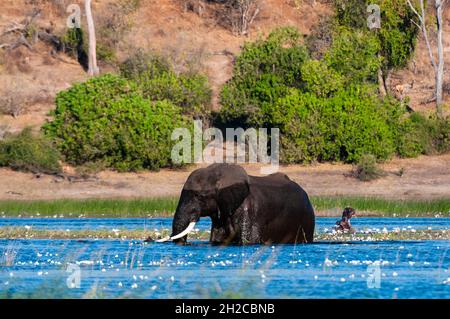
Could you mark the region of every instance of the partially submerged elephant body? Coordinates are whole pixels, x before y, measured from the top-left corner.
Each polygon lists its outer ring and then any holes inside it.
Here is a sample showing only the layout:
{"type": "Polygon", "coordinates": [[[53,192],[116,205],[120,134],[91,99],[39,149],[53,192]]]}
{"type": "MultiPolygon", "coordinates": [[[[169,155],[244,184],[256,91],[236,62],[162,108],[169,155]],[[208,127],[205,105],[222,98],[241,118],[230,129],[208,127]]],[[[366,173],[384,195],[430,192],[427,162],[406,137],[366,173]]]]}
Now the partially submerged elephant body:
{"type": "Polygon", "coordinates": [[[208,167],[196,170],[190,175],[183,188],[173,221],[172,235],[169,239],[179,243],[186,243],[187,235],[194,227],[196,222],[202,217],[209,216],[212,221],[210,242],[217,244],[260,244],[283,243],[309,243],[313,242],[315,219],[314,211],[307,194],[299,185],[292,181],[284,174],[278,173],[264,177],[249,176],[241,166],[228,164],[214,164],[208,167]]]}

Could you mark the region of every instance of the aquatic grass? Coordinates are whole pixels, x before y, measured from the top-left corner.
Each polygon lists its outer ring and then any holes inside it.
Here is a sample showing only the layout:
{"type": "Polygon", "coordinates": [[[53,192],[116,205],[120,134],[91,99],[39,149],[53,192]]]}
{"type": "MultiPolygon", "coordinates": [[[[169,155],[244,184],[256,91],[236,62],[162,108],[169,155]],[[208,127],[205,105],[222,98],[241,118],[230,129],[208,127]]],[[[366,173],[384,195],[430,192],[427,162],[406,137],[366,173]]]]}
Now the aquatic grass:
{"type": "Polygon", "coordinates": [[[354,241],[397,241],[420,240],[450,240],[450,230],[446,229],[447,230],[421,230],[391,231],[387,232],[365,231],[353,233],[354,234],[337,232],[327,233],[323,233],[316,236],[316,241],[335,241],[339,242],[354,241]]]}
{"type": "MultiPolygon", "coordinates": [[[[119,230],[78,230],[74,231],[29,229],[22,227],[0,227],[0,238],[13,239],[88,239],[101,239],[144,240],[148,238],[157,239],[170,235],[170,229],[148,230],[129,230],[125,229],[119,230]]],[[[315,234],[315,241],[334,241],[338,242],[345,241],[377,241],[400,240],[450,240],[450,229],[438,230],[421,230],[409,229],[407,230],[379,231],[373,230],[362,230],[352,234],[337,232],[325,232],[315,234]]],[[[193,231],[189,236],[189,240],[200,240],[205,241],[209,240],[210,235],[210,231],[193,231]]]]}
{"type": "Polygon", "coordinates": [[[363,212],[370,213],[368,215],[388,217],[450,217],[450,198],[435,199],[427,200],[397,200],[372,197],[358,197],[336,196],[313,196],[311,200],[315,209],[319,211],[335,209],[341,213],[344,207],[350,206],[354,208],[359,212],[363,212]]]}
{"type": "Polygon", "coordinates": [[[3,267],[8,267],[14,265],[14,262],[16,257],[18,253],[18,250],[14,242],[9,242],[5,249],[0,256],[0,266],[3,267]]]}
{"type": "MultiPolygon", "coordinates": [[[[156,239],[170,235],[170,231],[165,229],[159,231],[137,230],[79,230],[75,231],[57,230],[51,230],[29,229],[22,227],[0,227],[0,238],[15,239],[129,239],[144,240],[149,237],[156,239]]],[[[199,238],[193,237],[195,239],[204,239],[199,236],[197,237],[199,238]]],[[[195,236],[196,232],[189,236],[195,236]]]]}
{"type": "Polygon", "coordinates": [[[50,279],[49,281],[27,292],[17,292],[15,288],[15,283],[12,279],[8,286],[4,287],[0,292],[0,299],[68,299],[73,298],[67,292],[67,286],[64,285],[62,280],[50,279]]]}
{"type": "MultiPolygon", "coordinates": [[[[166,198],[138,199],[97,199],[77,200],[73,199],[21,201],[7,200],[0,201],[0,216],[13,217],[91,217],[99,218],[106,217],[172,217],[179,199],[175,197],[166,198]]],[[[328,214],[337,215],[341,214],[343,207],[352,206],[359,212],[367,216],[402,217],[450,217],[450,198],[427,200],[396,200],[371,197],[325,196],[312,196],[311,200],[318,216],[323,216],[328,214]]]]}
{"type": "Polygon", "coordinates": [[[171,197],[167,198],[137,199],[95,199],[77,200],[73,199],[47,200],[18,201],[8,200],[0,201],[0,214],[5,216],[36,217],[95,217],[99,218],[104,217],[172,217],[179,198],[171,197]]]}

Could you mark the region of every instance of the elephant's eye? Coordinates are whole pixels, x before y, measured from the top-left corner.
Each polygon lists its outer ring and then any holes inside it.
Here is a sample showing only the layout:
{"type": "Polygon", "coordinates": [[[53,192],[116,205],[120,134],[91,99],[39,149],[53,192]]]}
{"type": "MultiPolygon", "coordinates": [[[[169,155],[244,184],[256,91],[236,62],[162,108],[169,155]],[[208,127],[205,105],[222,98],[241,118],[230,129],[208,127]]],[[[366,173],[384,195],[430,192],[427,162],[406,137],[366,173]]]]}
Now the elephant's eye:
{"type": "Polygon", "coordinates": [[[205,200],[209,198],[214,194],[211,193],[195,193],[194,196],[202,200],[205,200]]]}

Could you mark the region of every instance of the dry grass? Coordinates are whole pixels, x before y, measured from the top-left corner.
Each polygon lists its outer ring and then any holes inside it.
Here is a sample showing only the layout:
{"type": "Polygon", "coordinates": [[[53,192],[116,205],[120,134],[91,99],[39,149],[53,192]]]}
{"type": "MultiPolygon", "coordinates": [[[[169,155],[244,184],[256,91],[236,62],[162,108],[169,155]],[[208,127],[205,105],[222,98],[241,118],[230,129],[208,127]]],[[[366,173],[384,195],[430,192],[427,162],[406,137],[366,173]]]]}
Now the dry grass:
{"type": "Polygon", "coordinates": [[[8,132],[9,130],[9,125],[5,124],[0,124],[0,142],[3,139],[8,132]]]}
{"type": "Polygon", "coordinates": [[[17,81],[11,82],[9,87],[1,89],[3,90],[0,93],[0,113],[17,117],[25,112],[30,99],[29,92],[25,93],[22,85],[17,81]]]}
{"type": "Polygon", "coordinates": [[[3,58],[3,64],[4,70],[10,74],[23,73],[30,73],[34,70],[30,64],[28,48],[20,47],[10,51],[3,52],[4,57],[3,58]]]}
{"type": "Polygon", "coordinates": [[[167,57],[172,66],[174,71],[178,74],[185,73],[201,73],[205,71],[205,62],[208,57],[208,54],[206,50],[206,43],[194,43],[188,33],[182,32],[173,39],[173,43],[164,48],[163,55],[167,57]]]}
{"type": "Polygon", "coordinates": [[[0,114],[10,115],[15,118],[26,113],[31,106],[37,103],[51,103],[53,99],[53,96],[46,87],[35,83],[30,79],[18,76],[10,77],[10,81],[5,83],[4,86],[0,88],[0,114]]]}

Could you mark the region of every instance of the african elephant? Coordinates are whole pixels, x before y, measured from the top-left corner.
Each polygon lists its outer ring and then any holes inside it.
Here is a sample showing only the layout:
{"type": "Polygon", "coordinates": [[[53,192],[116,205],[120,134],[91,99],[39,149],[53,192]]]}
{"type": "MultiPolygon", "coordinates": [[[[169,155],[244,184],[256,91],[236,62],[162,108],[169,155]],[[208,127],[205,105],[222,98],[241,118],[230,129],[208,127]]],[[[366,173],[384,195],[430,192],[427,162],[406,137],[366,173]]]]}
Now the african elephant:
{"type": "Polygon", "coordinates": [[[202,217],[209,216],[212,222],[210,241],[215,244],[260,244],[283,243],[312,243],[315,225],[315,216],[313,208],[306,192],[296,183],[290,180],[287,175],[278,173],[263,177],[249,176],[243,168],[237,165],[227,164],[214,164],[208,167],[195,170],[188,178],[181,193],[180,199],[174,216],[172,228],[172,235],[160,241],[172,240],[178,243],[185,243],[187,239],[187,234],[192,231],[197,221],[202,217]]]}

